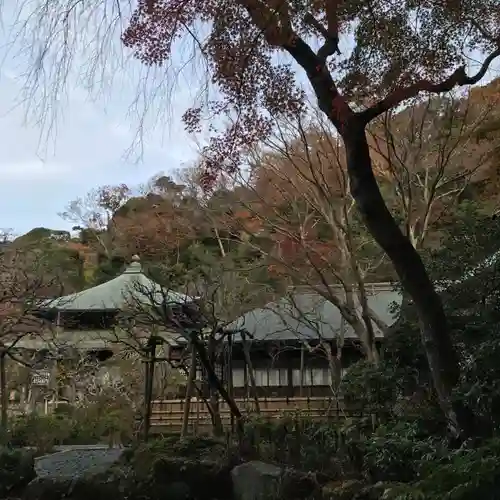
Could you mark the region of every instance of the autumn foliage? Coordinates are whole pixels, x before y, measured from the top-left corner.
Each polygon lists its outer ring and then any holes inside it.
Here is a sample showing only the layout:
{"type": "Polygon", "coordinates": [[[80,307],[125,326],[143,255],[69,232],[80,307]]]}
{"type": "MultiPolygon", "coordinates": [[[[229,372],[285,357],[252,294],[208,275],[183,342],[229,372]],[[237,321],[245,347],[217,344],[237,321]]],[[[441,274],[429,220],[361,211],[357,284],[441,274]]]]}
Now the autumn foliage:
{"type": "Polygon", "coordinates": [[[220,90],[222,99],[197,105],[186,111],[185,122],[189,131],[196,131],[205,117],[217,115],[230,119],[227,129],[213,136],[211,144],[204,151],[207,171],[211,176],[222,169],[235,169],[248,146],[268,137],[272,130],[272,116],[296,116],[297,112],[304,109],[304,94],[297,82],[297,74],[288,61],[281,62],[273,55],[286,54],[302,67],[319,100],[319,107],[338,124],[346,119],[352,112],[338,92],[358,108],[364,108],[366,120],[395,107],[407,98],[414,97],[421,91],[443,92],[457,85],[475,83],[481,76],[469,81],[460,65],[464,62],[464,50],[482,50],[487,54],[497,54],[500,34],[495,0],[469,3],[404,1],[390,4],[384,1],[370,2],[336,1],[314,1],[305,6],[286,1],[270,2],[215,0],[140,0],[122,39],[125,45],[133,50],[136,57],[146,65],[162,65],[170,61],[178,39],[192,35],[210,70],[209,81],[220,90]],[[339,47],[350,31],[357,47],[351,52],[344,46],[339,47]],[[316,54],[307,41],[317,37],[323,44],[316,54]],[[464,31],[469,35],[458,45],[457,40],[464,31]],[[330,71],[335,71],[336,79],[334,84],[330,71]],[[338,113],[345,114],[344,118],[337,120],[338,113]]]}

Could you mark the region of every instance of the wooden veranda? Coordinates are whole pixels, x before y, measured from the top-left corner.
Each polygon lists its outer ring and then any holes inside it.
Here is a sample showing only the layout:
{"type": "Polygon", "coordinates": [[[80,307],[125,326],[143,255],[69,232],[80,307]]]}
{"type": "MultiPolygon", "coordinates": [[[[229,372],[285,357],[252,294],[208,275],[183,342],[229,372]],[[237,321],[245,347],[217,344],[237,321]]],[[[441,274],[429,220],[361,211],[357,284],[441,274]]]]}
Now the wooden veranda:
{"type": "MultiPolygon", "coordinates": [[[[342,401],[334,398],[316,397],[296,397],[292,398],[280,397],[259,399],[260,417],[270,419],[299,412],[302,416],[316,420],[335,420],[362,417],[362,408],[345,407],[342,401]]],[[[156,400],[152,402],[151,423],[151,433],[176,433],[181,431],[185,403],[185,399],[174,399],[170,400],[156,400]]],[[[202,434],[211,432],[212,428],[210,414],[204,401],[193,398],[190,405],[189,422],[188,426],[190,434],[202,434]]],[[[235,399],[236,403],[244,415],[257,415],[255,409],[255,403],[247,399],[235,399]]],[[[226,403],[221,401],[219,405],[222,422],[225,428],[229,428],[231,424],[231,415],[226,403]]]]}

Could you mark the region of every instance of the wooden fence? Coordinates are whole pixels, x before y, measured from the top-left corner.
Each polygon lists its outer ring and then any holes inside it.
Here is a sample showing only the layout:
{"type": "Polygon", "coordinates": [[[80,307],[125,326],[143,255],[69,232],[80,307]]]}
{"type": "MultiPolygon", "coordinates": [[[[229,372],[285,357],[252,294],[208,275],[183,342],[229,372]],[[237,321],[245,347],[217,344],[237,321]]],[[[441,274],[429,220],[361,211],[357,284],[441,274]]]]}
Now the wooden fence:
{"type": "MultiPolygon", "coordinates": [[[[361,409],[345,408],[342,401],[333,398],[315,397],[297,397],[291,398],[278,397],[274,398],[259,399],[260,416],[264,418],[273,418],[299,411],[303,415],[315,420],[342,419],[352,417],[360,417],[362,413],[361,409]]],[[[172,432],[180,432],[182,424],[185,402],[182,398],[173,400],[156,400],[152,402],[151,429],[153,433],[172,432]]],[[[193,399],[190,406],[189,421],[189,432],[194,434],[211,432],[212,427],[210,415],[204,401],[193,399]]],[[[246,415],[256,414],[255,409],[255,404],[247,399],[236,399],[235,401],[240,411],[246,415]]],[[[231,421],[231,415],[226,403],[221,401],[220,406],[221,419],[225,428],[229,428],[231,421]]]]}

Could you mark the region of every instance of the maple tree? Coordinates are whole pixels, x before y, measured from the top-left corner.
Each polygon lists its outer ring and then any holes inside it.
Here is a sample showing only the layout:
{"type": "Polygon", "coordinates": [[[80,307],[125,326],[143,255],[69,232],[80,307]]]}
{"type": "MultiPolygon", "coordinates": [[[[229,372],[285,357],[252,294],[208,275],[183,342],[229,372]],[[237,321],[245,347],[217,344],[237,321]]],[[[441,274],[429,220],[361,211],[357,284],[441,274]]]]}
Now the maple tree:
{"type": "Polygon", "coordinates": [[[84,273],[84,253],[79,245],[71,241],[69,232],[40,228],[33,229],[27,233],[13,240],[6,250],[6,255],[13,255],[16,262],[20,263],[19,256],[22,255],[25,261],[21,268],[26,269],[29,264],[33,269],[37,269],[44,274],[46,283],[43,293],[47,296],[64,295],[79,290],[83,285],[85,280],[84,273]]]}
{"type": "Polygon", "coordinates": [[[173,204],[167,199],[159,195],[148,195],[144,197],[132,198],[118,211],[113,216],[113,227],[111,231],[115,248],[124,254],[130,256],[136,253],[146,258],[153,259],[169,253],[180,256],[181,247],[193,236],[193,231],[182,208],[173,204]]]}
{"type": "MultiPolygon", "coordinates": [[[[151,261],[160,261],[165,258],[177,265],[185,264],[189,261],[191,250],[201,242],[208,247],[210,238],[213,231],[206,216],[208,212],[201,207],[207,200],[203,199],[200,192],[196,193],[192,192],[182,183],[167,176],[162,175],[152,178],[143,189],[142,196],[133,197],[113,214],[110,230],[115,250],[129,257],[136,253],[151,261]]],[[[217,231],[215,226],[215,236],[217,231]]]]}
{"type": "MultiPolygon", "coordinates": [[[[484,124],[483,122],[477,132],[477,139],[479,143],[488,143],[490,155],[489,169],[484,172],[481,180],[482,196],[489,206],[490,211],[497,215],[500,207],[499,188],[499,179],[500,142],[499,138],[500,124],[500,115],[497,108],[488,117],[484,124]]],[[[477,89],[473,89],[475,99],[485,101],[498,100],[500,97],[500,78],[497,78],[488,86],[477,89]]]]}
{"type": "MultiPolygon", "coordinates": [[[[310,2],[240,0],[236,1],[140,0],[123,37],[125,45],[132,48],[137,58],[148,65],[163,64],[169,59],[175,40],[192,32],[190,28],[200,21],[208,23],[208,36],[197,43],[208,62],[212,80],[222,92],[222,101],[208,102],[208,112],[234,118],[227,129],[213,138],[204,153],[208,179],[215,176],[220,169],[235,169],[242,159],[246,145],[264,139],[271,131],[270,115],[288,115],[297,113],[304,105],[304,93],[296,84],[296,73],[290,64],[277,62],[273,54],[286,53],[303,70],[317,99],[317,105],[333,124],[342,138],[345,150],[351,193],[370,232],[392,261],[406,292],[412,297],[421,322],[423,340],[441,406],[456,432],[471,433],[471,415],[466,409],[452,402],[451,393],[459,378],[458,360],[450,339],[449,329],[443,307],[419,255],[388,210],[375,179],[365,128],[372,120],[423,92],[442,93],[459,86],[476,84],[484,77],[490,64],[500,53],[500,16],[495,0],[468,3],[410,0],[394,3],[383,1],[370,2],[341,0],[310,2]],[[466,53],[476,49],[486,54],[484,62],[476,74],[469,76],[466,71],[466,53]],[[345,56],[340,51],[341,44],[351,32],[354,38],[354,49],[345,56]],[[320,49],[313,50],[312,37],[321,40],[320,49]]],[[[205,110],[198,107],[186,111],[185,121],[189,131],[198,130],[205,110]]]]}

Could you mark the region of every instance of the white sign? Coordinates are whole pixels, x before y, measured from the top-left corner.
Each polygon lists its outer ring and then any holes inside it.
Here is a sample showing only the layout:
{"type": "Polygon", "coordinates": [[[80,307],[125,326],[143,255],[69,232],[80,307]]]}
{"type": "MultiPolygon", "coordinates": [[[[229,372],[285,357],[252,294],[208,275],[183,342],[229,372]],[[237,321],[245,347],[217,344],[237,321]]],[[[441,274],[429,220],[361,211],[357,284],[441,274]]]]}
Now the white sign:
{"type": "Polygon", "coordinates": [[[49,384],[50,378],[50,374],[49,370],[36,370],[32,375],[32,383],[33,385],[46,386],[49,384]]]}

